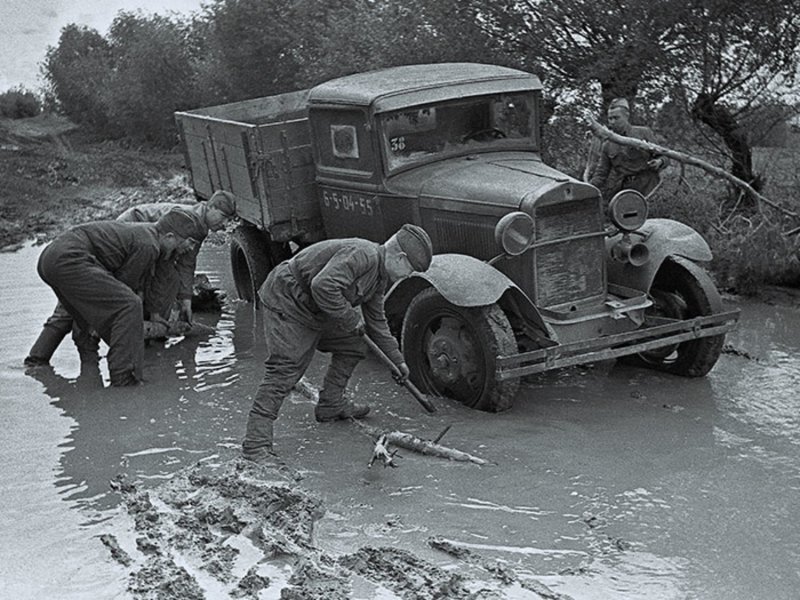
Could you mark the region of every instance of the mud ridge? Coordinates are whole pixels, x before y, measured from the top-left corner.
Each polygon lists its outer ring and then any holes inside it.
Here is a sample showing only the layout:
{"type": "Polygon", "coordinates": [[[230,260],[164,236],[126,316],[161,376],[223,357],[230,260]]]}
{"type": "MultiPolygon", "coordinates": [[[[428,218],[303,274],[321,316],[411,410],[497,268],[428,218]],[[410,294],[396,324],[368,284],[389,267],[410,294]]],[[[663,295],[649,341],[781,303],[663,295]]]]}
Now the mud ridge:
{"type": "MultiPolygon", "coordinates": [[[[489,567],[472,552],[467,562],[444,568],[401,548],[365,546],[340,556],[324,551],[314,541],[314,525],[325,513],[322,501],[299,486],[292,470],[263,467],[235,457],[215,464],[203,463],[180,470],[172,479],[152,490],[142,490],[120,476],[112,482],[112,488],[122,495],[124,509],[132,522],[133,538],[128,549],[111,533],[100,536],[112,558],[128,571],[128,591],[134,598],[151,600],[230,598],[256,598],[266,589],[283,600],[342,600],[359,597],[353,591],[354,580],[406,600],[440,599],[467,600],[508,598],[510,583],[534,593],[525,597],[559,600],[566,598],[547,589],[519,580],[499,566],[489,567]]],[[[464,554],[448,553],[463,560],[464,554]]]]}

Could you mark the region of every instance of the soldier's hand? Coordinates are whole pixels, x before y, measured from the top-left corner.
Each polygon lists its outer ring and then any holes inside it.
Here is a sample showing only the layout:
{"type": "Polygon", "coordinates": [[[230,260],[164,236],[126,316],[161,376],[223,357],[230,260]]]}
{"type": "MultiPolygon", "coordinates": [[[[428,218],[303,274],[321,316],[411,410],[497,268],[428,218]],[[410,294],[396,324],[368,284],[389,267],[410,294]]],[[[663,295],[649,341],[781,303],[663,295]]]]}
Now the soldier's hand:
{"type": "Polygon", "coordinates": [[[395,381],[399,384],[404,384],[408,380],[410,373],[409,368],[405,362],[402,362],[397,368],[398,372],[392,374],[395,381]]]}
{"type": "Polygon", "coordinates": [[[660,158],[653,158],[648,161],[647,164],[649,168],[657,170],[661,169],[663,166],[663,160],[660,158]]]}
{"type": "Polygon", "coordinates": [[[193,316],[192,309],[192,302],[191,298],[187,299],[182,299],[180,302],[180,318],[187,322],[191,324],[193,316]]]}
{"type": "Polygon", "coordinates": [[[363,337],[366,333],[366,325],[363,319],[360,319],[357,325],[354,330],[354,334],[359,337],[363,337]]]}

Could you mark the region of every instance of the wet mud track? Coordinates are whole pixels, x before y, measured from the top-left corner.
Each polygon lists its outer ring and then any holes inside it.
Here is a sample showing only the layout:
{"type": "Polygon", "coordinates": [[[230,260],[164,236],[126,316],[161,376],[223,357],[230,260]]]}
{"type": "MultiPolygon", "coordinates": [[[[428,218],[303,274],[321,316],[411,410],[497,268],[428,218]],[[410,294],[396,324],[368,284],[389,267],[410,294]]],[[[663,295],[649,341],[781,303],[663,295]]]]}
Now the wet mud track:
{"type": "Polygon", "coordinates": [[[147,492],[119,477],[111,484],[122,496],[123,504],[134,525],[135,547],[128,552],[111,533],[100,537],[116,561],[130,572],[128,590],[135,598],[194,599],[223,597],[258,598],[262,591],[279,590],[281,599],[343,599],[354,598],[354,584],[381,589],[397,597],[411,599],[450,598],[457,600],[507,597],[506,589],[513,585],[516,597],[564,598],[537,581],[520,581],[512,570],[494,561],[487,561],[472,552],[441,539],[429,539],[430,546],[479,568],[492,582],[440,567],[406,550],[390,546],[364,546],[342,555],[320,549],[314,541],[314,525],[325,513],[323,502],[297,485],[297,471],[262,467],[240,459],[231,459],[222,463],[207,463],[182,470],[167,483],[147,492]]]}

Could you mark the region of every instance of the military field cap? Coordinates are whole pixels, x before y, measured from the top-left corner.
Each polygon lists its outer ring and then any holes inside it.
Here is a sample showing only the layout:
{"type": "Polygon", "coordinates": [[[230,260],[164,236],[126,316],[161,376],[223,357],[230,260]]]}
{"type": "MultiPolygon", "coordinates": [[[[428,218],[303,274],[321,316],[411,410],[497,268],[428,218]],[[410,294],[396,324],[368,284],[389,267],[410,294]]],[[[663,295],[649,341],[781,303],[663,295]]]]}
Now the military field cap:
{"type": "Polygon", "coordinates": [[[199,221],[191,212],[181,208],[173,208],[159,218],[156,224],[156,229],[162,233],[173,233],[179,237],[186,239],[191,238],[198,240],[204,239],[205,235],[205,231],[199,221]]]}
{"type": "Polygon", "coordinates": [[[411,224],[406,224],[396,233],[396,238],[399,245],[402,250],[406,255],[413,269],[418,272],[423,272],[427,270],[431,263],[432,259],[432,244],[430,238],[425,230],[418,226],[411,224]]]}
{"type": "Polygon", "coordinates": [[[621,108],[629,112],[630,110],[629,101],[625,98],[615,98],[611,100],[608,109],[609,110],[616,108],[621,108]]]}
{"type": "Polygon", "coordinates": [[[214,208],[222,212],[226,217],[231,218],[236,215],[236,209],[235,196],[229,192],[221,190],[219,190],[212,195],[208,201],[209,208],[214,208]]]}

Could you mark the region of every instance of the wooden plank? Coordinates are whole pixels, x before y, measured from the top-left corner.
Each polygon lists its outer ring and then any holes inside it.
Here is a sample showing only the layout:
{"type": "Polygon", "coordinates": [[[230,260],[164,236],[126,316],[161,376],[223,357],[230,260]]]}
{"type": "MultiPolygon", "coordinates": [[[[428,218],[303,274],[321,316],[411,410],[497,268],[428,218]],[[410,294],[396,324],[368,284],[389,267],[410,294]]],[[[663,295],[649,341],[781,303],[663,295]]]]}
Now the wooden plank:
{"type": "Polygon", "coordinates": [[[309,90],[301,90],[277,95],[252,99],[231,103],[196,109],[179,113],[179,118],[206,117],[248,123],[274,121],[293,117],[298,114],[304,114],[307,109],[309,90]]]}
{"type": "Polygon", "coordinates": [[[207,122],[207,131],[210,131],[214,139],[215,143],[226,144],[237,147],[241,147],[241,132],[247,129],[243,126],[235,123],[226,123],[212,120],[207,122]]]}
{"type": "Polygon", "coordinates": [[[310,146],[310,137],[307,118],[293,121],[284,121],[266,125],[262,125],[258,127],[259,134],[262,140],[264,151],[269,152],[276,150],[283,150],[283,146],[280,133],[285,132],[286,136],[290,142],[290,147],[295,147],[310,146]]]}

